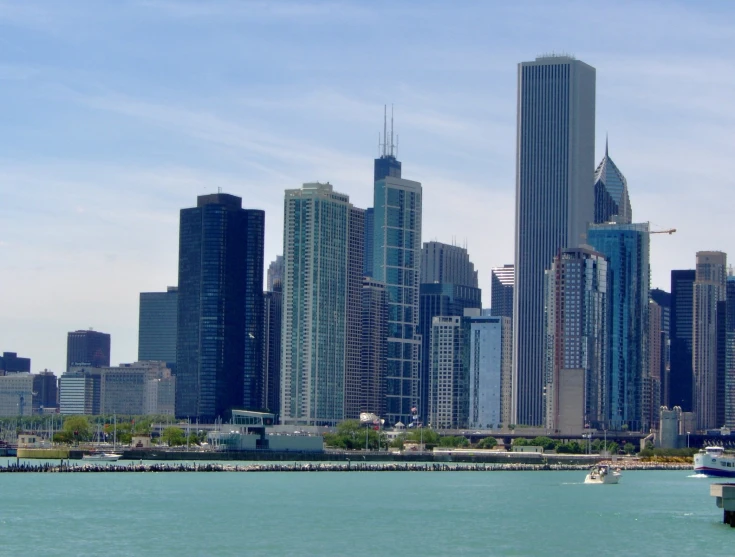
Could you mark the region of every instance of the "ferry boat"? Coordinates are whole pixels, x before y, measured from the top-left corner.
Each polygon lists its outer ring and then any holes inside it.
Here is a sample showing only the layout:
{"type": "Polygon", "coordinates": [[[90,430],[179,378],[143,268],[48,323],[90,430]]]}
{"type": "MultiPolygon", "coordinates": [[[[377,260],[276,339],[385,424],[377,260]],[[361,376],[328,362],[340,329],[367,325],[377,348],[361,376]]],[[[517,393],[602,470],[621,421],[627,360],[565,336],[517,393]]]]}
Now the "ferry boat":
{"type": "Polygon", "coordinates": [[[621,473],[619,470],[613,470],[609,465],[603,464],[594,465],[587,475],[584,482],[586,484],[616,484],[620,481],[621,473]]]}
{"type": "Polygon", "coordinates": [[[82,459],[86,461],[105,462],[114,462],[120,459],[122,456],[121,454],[100,452],[101,453],[92,453],[83,455],[82,459]]]}
{"type": "Polygon", "coordinates": [[[694,472],[710,476],[727,477],[735,477],[735,455],[724,455],[724,447],[714,446],[709,446],[694,455],[694,472]]]}

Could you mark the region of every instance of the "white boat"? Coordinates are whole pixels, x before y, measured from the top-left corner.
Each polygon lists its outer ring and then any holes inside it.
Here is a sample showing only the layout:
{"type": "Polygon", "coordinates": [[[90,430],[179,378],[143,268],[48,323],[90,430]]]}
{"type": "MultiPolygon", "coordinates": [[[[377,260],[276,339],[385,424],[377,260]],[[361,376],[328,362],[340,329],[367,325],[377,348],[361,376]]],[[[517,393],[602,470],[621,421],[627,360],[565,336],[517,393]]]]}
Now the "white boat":
{"type": "Polygon", "coordinates": [[[735,455],[724,455],[724,447],[714,446],[709,446],[694,455],[694,470],[696,473],[720,477],[735,477],[735,455]]]}
{"type": "Polygon", "coordinates": [[[603,464],[599,464],[592,467],[592,468],[586,477],[584,483],[589,484],[616,484],[620,481],[621,474],[620,470],[613,470],[609,465],[603,464]]]}
{"type": "Polygon", "coordinates": [[[121,454],[101,452],[99,453],[92,453],[83,455],[82,459],[86,461],[92,461],[113,462],[119,460],[122,456],[121,454]]]}

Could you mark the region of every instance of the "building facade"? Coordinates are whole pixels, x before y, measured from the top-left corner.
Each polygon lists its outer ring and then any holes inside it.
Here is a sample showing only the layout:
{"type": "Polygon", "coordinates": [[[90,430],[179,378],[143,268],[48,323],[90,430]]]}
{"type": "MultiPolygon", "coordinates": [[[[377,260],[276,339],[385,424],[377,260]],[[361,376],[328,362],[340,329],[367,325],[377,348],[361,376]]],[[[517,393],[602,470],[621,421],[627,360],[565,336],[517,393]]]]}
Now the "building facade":
{"type": "Polygon", "coordinates": [[[277,255],[275,260],[270,263],[267,272],[267,292],[275,292],[278,284],[282,283],[284,263],[282,255],[277,255]]]}
{"type": "Polygon", "coordinates": [[[259,408],[262,397],[262,317],[264,226],[264,211],[243,209],[241,198],[228,194],[218,193],[198,197],[196,207],[180,210],[178,311],[177,316],[177,388],[176,415],[183,418],[195,418],[205,422],[227,417],[233,408],[259,408]]]}
{"type": "Polygon", "coordinates": [[[627,185],[627,180],[609,156],[607,143],[606,142],[605,155],[595,171],[594,180],[594,193],[595,197],[594,218],[594,223],[605,223],[613,221],[622,224],[632,224],[632,212],[627,185]]]}
{"type": "Polygon", "coordinates": [[[691,412],[693,407],[693,383],[692,360],[693,328],[693,292],[696,270],[671,270],[671,308],[670,337],[671,341],[670,358],[670,384],[669,395],[671,407],[679,406],[684,413],[691,412]]]}
{"type": "Polygon", "coordinates": [[[562,250],[547,273],[546,305],[547,333],[547,365],[545,389],[546,428],[564,434],[581,434],[584,428],[604,428],[609,391],[608,372],[608,348],[609,344],[608,321],[609,302],[608,263],[605,255],[587,247],[562,250]]]}
{"type": "Polygon", "coordinates": [[[544,274],[561,248],[576,246],[583,241],[587,226],[594,218],[593,180],[595,128],[595,68],[568,56],[549,56],[518,64],[518,89],[516,203],[514,320],[514,423],[538,426],[544,423],[543,395],[545,351],[544,310],[544,274]]]}
{"type": "Polygon", "coordinates": [[[418,419],[418,407],[420,396],[420,361],[421,339],[419,331],[419,295],[422,207],[422,188],[420,183],[388,175],[375,182],[374,195],[373,278],[385,284],[388,310],[388,330],[386,384],[386,422],[391,425],[399,422],[407,424],[418,419]]]}
{"type": "Polygon", "coordinates": [[[334,191],[331,184],[307,183],[300,189],[287,190],[285,196],[284,235],[284,256],[281,395],[281,423],[298,425],[334,425],[345,418],[352,410],[346,406],[346,399],[353,400],[359,390],[360,372],[360,334],[364,228],[364,211],[353,207],[348,196],[334,191]]]}
{"type": "Polygon", "coordinates": [[[367,276],[363,282],[361,294],[361,351],[360,362],[361,366],[359,399],[356,405],[359,413],[365,412],[372,413],[380,417],[385,415],[386,400],[387,340],[387,325],[388,321],[385,285],[367,276]]]}
{"type": "Polygon", "coordinates": [[[177,331],[178,288],[172,286],[167,288],[167,292],[145,292],[140,294],[139,315],[138,361],[164,361],[175,371],[177,331]]]}
{"type": "Polygon", "coordinates": [[[718,420],[718,375],[720,370],[718,364],[718,303],[726,300],[727,259],[725,252],[701,251],[696,254],[696,273],[693,288],[693,336],[692,349],[693,397],[693,410],[696,415],[697,428],[701,430],[717,428],[725,425],[718,420]]]}
{"type": "Polygon", "coordinates": [[[493,267],[491,273],[491,311],[494,316],[513,318],[513,301],[515,277],[514,265],[507,264],[502,267],[493,267]]]}
{"type": "Polygon", "coordinates": [[[605,428],[613,430],[649,431],[651,425],[648,421],[652,411],[647,405],[651,402],[642,393],[650,393],[652,388],[648,358],[648,318],[650,279],[649,270],[649,250],[650,240],[648,223],[635,224],[600,224],[591,226],[588,233],[588,243],[608,258],[609,278],[609,308],[608,382],[609,388],[606,394],[605,428]]]}
{"type": "Polygon", "coordinates": [[[462,247],[434,241],[423,243],[421,255],[421,269],[420,280],[421,284],[434,283],[453,284],[478,288],[478,276],[473,264],[470,260],[468,250],[462,247]]]}
{"type": "Polygon", "coordinates": [[[0,417],[30,416],[39,413],[40,407],[40,398],[37,389],[39,385],[39,376],[24,372],[14,372],[0,377],[0,417]]]}
{"type": "Polygon", "coordinates": [[[725,416],[724,425],[735,430],[735,276],[729,275],[726,282],[726,296],[725,335],[725,345],[724,350],[725,354],[724,401],[724,408],[725,416]]]}
{"type": "Polygon", "coordinates": [[[504,361],[503,346],[503,320],[508,318],[489,316],[469,316],[469,351],[468,355],[469,365],[469,418],[468,428],[492,428],[502,426],[503,422],[503,365],[504,361]]]}
{"type": "Polygon", "coordinates": [[[31,362],[30,358],[18,357],[16,352],[3,352],[0,358],[0,376],[9,373],[30,373],[31,369],[31,362]]]}
{"type": "Polygon", "coordinates": [[[280,415],[281,381],[281,347],[282,325],[282,282],[279,278],[273,285],[275,290],[264,292],[263,316],[263,340],[264,344],[262,352],[263,356],[263,387],[264,385],[262,407],[268,409],[269,412],[280,415]]]}
{"type": "Polygon", "coordinates": [[[465,344],[466,335],[463,328],[462,317],[456,316],[437,316],[432,321],[430,359],[431,365],[429,399],[429,427],[436,429],[455,429],[468,427],[469,409],[469,368],[465,361],[467,350],[465,344]]]}
{"type": "Polygon", "coordinates": [[[660,354],[659,358],[660,368],[659,372],[660,380],[660,404],[667,407],[671,406],[670,397],[670,372],[671,352],[670,348],[671,344],[671,294],[661,289],[651,289],[650,293],[651,301],[660,308],[661,314],[660,354]]]}
{"type": "Polygon", "coordinates": [[[84,365],[83,366],[101,367],[110,365],[111,336],[108,334],[92,330],[77,330],[67,334],[67,370],[74,366],[84,365]]]}

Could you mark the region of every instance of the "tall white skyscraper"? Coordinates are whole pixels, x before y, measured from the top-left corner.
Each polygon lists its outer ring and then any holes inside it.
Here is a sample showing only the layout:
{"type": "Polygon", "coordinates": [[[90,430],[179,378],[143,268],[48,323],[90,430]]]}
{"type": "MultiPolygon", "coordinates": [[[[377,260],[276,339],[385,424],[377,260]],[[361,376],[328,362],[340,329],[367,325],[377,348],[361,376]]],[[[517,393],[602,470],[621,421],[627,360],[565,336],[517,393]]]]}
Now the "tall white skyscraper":
{"type": "Polygon", "coordinates": [[[514,392],[514,420],[516,424],[539,425],[544,423],[543,396],[545,339],[544,324],[544,274],[561,248],[577,246],[584,241],[585,232],[594,215],[594,191],[595,87],[596,73],[594,68],[569,56],[543,56],[532,62],[522,62],[518,68],[518,93],[516,191],[515,267],[513,384],[514,392]]]}
{"type": "Polygon", "coordinates": [[[364,211],[353,207],[347,195],[335,192],[330,184],[310,183],[299,189],[287,190],[285,196],[282,345],[281,362],[281,422],[287,424],[318,425],[334,425],[345,418],[346,401],[360,375],[360,300],[362,284],[364,211]]]}

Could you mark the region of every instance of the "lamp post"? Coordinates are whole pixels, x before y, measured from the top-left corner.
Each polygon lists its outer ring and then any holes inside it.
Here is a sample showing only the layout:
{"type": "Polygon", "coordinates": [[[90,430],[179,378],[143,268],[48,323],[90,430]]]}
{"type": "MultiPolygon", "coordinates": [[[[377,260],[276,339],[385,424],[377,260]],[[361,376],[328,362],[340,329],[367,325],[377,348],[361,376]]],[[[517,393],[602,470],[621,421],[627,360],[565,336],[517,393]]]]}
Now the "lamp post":
{"type": "Polygon", "coordinates": [[[690,446],[690,433],[691,432],[687,431],[687,448],[691,447],[690,446]]]}

